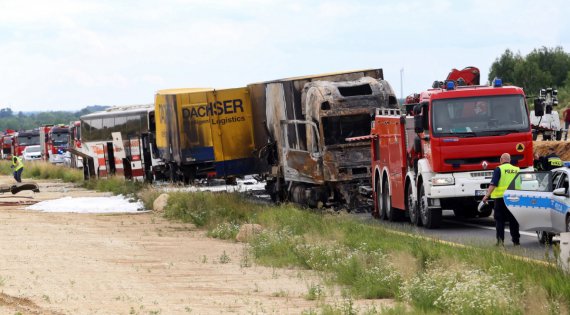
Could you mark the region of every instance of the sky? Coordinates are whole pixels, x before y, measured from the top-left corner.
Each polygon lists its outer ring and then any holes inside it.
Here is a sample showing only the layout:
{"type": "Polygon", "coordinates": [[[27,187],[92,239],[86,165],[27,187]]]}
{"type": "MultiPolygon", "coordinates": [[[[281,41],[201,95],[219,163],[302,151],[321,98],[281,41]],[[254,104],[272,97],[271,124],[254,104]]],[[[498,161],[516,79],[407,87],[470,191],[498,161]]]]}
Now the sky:
{"type": "Polygon", "coordinates": [[[452,68],[480,67],[483,83],[487,78],[491,64],[507,49],[526,55],[535,48],[560,46],[566,51],[570,51],[570,7],[560,0],[546,2],[505,0],[458,1],[446,0],[373,1],[265,0],[119,0],[0,0],[0,108],[8,107],[15,111],[79,110],[89,105],[114,105],[151,104],[156,90],[171,88],[207,87],[220,88],[241,87],[251,83],[289,77],[366,68],[381,68],[399,98],[431,87],[433,80],[443,80],[452,68]]]}

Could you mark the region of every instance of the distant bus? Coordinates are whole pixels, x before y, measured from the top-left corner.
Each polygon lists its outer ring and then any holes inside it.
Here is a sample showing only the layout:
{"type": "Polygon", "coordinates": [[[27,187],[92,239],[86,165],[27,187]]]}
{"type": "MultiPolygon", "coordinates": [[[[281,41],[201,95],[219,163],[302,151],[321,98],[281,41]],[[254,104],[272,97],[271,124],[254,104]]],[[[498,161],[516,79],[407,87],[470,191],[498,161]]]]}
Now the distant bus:
{"type": "Polygon", "coordinates": [[[106,110],[85,115],[80,117],[80,124],[81,146],[77,151],[84,153],[83,167],[93,167],[92,173],[100,177],[107,177],[112,175],[123,176],[127,179],[151,181],[160,177],[164,166],[155,151],[154,138],[155,127],[154,104],[149,105],[136,105],[112,107],[106,110]],[[93,162],[91,166],[85,161],[85,157],[91,158],[93,162]]]}

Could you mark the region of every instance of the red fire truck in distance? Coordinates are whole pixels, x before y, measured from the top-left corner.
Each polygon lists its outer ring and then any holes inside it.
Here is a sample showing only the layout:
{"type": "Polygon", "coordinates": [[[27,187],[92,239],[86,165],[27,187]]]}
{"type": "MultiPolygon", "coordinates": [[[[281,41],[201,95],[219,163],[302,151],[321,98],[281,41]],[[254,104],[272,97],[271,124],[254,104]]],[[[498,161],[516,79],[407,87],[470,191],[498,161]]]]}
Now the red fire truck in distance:
{"type": "Polygon", "coordinates": [[[404,105],[405,113],[392,109],[378,109],[370,136],[371,140],[374,200],[374,215],[390,220],[397,220],[408,216],[413,224],[436,229],[442,220],[442,209],[451,209],[459,217],[490,216],[490,211],[481,214],[477,210],[477,205],[486,192],[494,169],[499,165],[499,159],[502,153],[510,153],[513,164],[523,169],[533,167],[532,136],[529,119],[529,113],[523,89],[512,86],[502,86],[501,80],[496,80],[492,86],[469,85],[457,86],[456,81],[438,82],[437,86],[421,93],[417,98],[420,103],[404,105]]]}
{"type": "Polygon", "coordinates": [[[51,163],[64,163],[65,152],[66,153],[68,149],[69,135],[69,126],[65,125],[57,125],[51,127],[48,132],[45,145],[45,149],[47,153],[47,160],[51,163]]]}
{"type": "Polygon", "coordinates": [[[10,159],[13,154],[13,140],[15,133],[15,131],[11,129],[7,129],[1,138],[2,145],[1,158],[4,159],[10,159]]]}
{"type": "MultiPolygon", "coordinates": [[[[69,146],[69,150],[73,150],[80,151],[81,149],[81,135],[80,137],[81,121],[74,121],[70,122],[69,133],[69,141],[68,139],[69,146]]],[[[75,168],[82,168],[83,164],[82,157],[75,154],[68,154],[64,163],[69,166],[75,168]]]]}
{"type": "Polygon", "coordinates": [[[13,145],[14,149],[13,153],[18,156],[22,156],[24,150],[27,146],[36,145],[40,145],[40,140],[39,129],[34,129],[32,130],[20,131],[16,133],[13,139],[13,145]]]}

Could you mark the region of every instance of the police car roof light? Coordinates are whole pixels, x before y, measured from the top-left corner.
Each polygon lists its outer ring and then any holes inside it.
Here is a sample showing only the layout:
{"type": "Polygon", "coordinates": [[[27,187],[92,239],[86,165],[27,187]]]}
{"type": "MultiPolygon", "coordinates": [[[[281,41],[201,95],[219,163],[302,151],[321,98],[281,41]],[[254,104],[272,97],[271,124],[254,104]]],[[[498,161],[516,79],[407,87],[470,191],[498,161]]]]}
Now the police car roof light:
{"type": "Polygon", "coordinates": [[[455,88],[455,83],[452,81],[448,81],[446,84],[446,89],[449,90],[454,90],[455,88]]]}
{"type": "Polygon", "coordinates": [[[493,82],[493,87],[502,87],[502,79],[498,78],[495,78],[493,82]]]}

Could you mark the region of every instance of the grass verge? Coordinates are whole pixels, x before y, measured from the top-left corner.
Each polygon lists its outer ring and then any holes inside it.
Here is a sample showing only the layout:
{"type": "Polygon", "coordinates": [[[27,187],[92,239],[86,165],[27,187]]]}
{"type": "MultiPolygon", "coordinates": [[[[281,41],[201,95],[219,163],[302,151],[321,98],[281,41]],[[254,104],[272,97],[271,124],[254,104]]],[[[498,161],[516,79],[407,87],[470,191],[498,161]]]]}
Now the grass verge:
{"type": "MultiPolygon", "coordinates": [[[[292,205],[271,206],[252,203],[238,195],[222,193],[172,193],[165,211],[166,218],[190,222],[209,231],[209,235],[225,239],[234,238],[239,226],[245,223],[258,223],[266,229],[250,242],[252,255],[258,263],[278,267],[297,267],[321,271],[328,282],[341,285],[350,296],[356,298],[394,298],[413,306],[414,312],[423,313],[483,314],[503,314],[564,313],[570,301],[570,278],[555,267],[521,260],[495,248],[459,247],[390,230],[378,224],[368,224],[343,214],[324,214],[300,209],[292,205]],[[542,292],[537,295],[529,292],[542,292]]],[[[329,308],[321,313],[337,313],[329,308]]],[[[399,309],[390,312],[400,313],[399,309]]]]}

